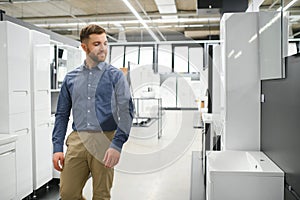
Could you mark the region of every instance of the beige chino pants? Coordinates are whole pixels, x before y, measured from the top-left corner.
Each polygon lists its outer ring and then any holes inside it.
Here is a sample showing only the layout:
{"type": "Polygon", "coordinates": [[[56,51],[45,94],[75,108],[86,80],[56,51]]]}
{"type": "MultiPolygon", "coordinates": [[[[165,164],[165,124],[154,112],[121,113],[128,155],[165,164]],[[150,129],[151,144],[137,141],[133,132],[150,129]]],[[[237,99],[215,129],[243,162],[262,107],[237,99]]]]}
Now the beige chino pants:
{"type": "Polygon", "coordinates": [[[93,185],[93,200],[110,200],[110,191],[112,187],[114,171],[113,168],[106,168],[102,161],[105,153],[111,141],[114,136],[115,131],[101,132],[77,132],[73,131],[68,137],[66,141],[67,149],[65,157],[64,166],[60,178],[60,195],[62,200],[82,200],[86,199],[82,195],[82,191],[91,173],[93,185]]]}

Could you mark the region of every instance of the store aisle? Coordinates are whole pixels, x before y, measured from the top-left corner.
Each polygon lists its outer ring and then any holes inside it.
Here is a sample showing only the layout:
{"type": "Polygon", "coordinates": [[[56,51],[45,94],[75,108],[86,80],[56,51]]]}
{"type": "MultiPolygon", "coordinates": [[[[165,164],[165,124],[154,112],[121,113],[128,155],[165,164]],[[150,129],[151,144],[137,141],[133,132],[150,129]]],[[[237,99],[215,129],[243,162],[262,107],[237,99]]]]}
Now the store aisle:
{"type": "MultiPolygon", "coordinates": [[[[166,111],[163,117],[163,135],[160,140],[157,140],[156,134],[152,134],[158,131],[155,123],[147,128],[133,127],[130,138],[124,147],[122,154],[122,159],[119,166],[115,169],[115,176],[114,185],[112,191],[112,200],[190,200],[192,151],[199,151],[201,148],[201,129],[193,129],[193,116],[194,111],[166,111]],[[144,139],[147,134],[152,135],[152,138],[144,139]]],[[[91,199],[91,181],[90,179],[84,192],[87,199],[91,199]]]]}
{"type": "MultiPolygon", "coordinates": [[[[199,151],[201,148],[201,129],[193,129],[193,121],[194,111],[166,111],[163,117],[163,135],[158,141],[157,136],[157,126],[155,122],[149,127],[133,127],[130,138],[123,148],[121,159],[119,164],[115,170],[114,184],[112,190],[112,200],[189,200],[191,189],[191,173],[192,151],[199,151]]],[[[41,189],[37,194],[37,199],[54,200],[58,200],[58,187],[54,185],[52,180],[49,190],[41,189]]],[[[87,200],[92,200],[92,181],[89,179],[84,190],[84,195],[87,200]]]]}

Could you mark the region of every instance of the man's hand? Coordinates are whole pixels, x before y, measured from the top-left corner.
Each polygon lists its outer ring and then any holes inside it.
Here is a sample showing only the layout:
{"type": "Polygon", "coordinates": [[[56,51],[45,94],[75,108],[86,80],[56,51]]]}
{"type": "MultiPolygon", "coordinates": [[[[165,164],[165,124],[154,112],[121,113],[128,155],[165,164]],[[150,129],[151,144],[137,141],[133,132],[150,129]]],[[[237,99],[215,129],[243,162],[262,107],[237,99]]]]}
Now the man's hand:
{"type": "Polygon", "coordinates": [[[55,169],[59,171],[62,171],[64,164],[64,153],[62,152],[57,152],[53,154],[53,164],[55,169]]]}
{"type": "Polygon", "coordinates": [[[115,149],[111,148],[108,148],[108,150],[106,152],[103,160],[105,167],[111,168],[115,166],[117,164],[118,164],[120,157],[120,152],[115,149]]]}

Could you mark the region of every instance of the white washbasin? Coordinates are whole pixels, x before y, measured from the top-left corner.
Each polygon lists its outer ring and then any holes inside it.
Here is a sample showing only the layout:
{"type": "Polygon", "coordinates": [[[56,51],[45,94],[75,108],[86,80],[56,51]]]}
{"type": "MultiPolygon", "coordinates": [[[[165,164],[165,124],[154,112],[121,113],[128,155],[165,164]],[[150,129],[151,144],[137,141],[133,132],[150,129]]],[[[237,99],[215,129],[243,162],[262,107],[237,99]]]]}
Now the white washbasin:
{"type": "Polygon", "coordinates": [[[284,196],[284,172],[262,152],[258,151],[209,151],[206,153],[207,157],[207,161],[206,174],[207,200],[241,200],[239,199],[248,200],[283,200],[284,196]]]}

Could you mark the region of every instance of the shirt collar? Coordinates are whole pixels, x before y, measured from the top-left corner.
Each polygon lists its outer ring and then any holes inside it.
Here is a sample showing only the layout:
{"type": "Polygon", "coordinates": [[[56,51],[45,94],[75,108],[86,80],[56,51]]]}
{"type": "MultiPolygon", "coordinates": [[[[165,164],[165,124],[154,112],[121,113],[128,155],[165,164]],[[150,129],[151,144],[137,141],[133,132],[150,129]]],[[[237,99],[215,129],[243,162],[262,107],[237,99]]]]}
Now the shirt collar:
{"type": "MultiPolygon", "coordinates": [[[[98,68],[99,70],[103,70],[103,69],[106,64],[105,62],[100,62],[96,65],[98,66],[94,68],[98,68]]],[[[87,69],[88,69],[86,66],[86,62],[85,60],[83,64],[82,64],[80,69],[82,70],[87,69]]]]}

